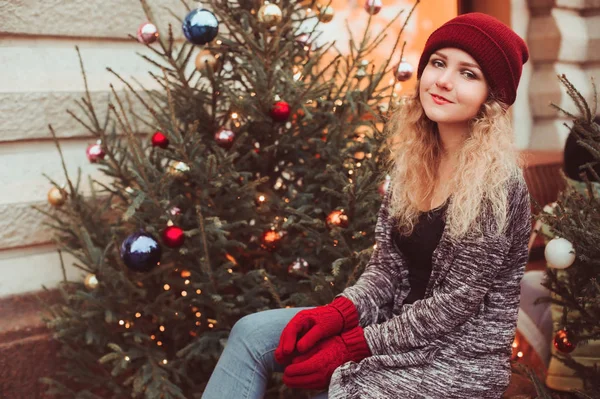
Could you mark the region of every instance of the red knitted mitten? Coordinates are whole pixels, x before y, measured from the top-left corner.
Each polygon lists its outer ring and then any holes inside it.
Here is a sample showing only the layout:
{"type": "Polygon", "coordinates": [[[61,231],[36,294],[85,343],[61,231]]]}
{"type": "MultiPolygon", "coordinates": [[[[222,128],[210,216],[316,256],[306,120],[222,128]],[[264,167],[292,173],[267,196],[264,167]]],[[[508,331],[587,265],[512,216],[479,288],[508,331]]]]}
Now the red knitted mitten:
{"type": "Polygon", "coordinates": [[[363,330],[359,325],[353,329],[343,333],[339,336],[332,337],[320,342],[307,353],[298,356],[293,360],[293,364],[287,366],[284,372],[283,380],[286,385],[293,388],[316,389],[324,389],[328,387],[332,375],[336,368],[349,361],[358,362],[366,357],[370,356],[371,352],[365,339],[363,330]]]}
{"type": "Polygon", "coordinates": [[[358,313],[354,304],[348,299],[344,297],[339,297],[327,305],[301,311],[294,316],[286,326],[282,332],[279,344],[275,352],[275,358],[278,363],[283,364],[287,364],[291,361],[296,347],[299,353],[306,352],[322,339],[336,335],[344,331],[354,328],[358,325],[358,313]]]}

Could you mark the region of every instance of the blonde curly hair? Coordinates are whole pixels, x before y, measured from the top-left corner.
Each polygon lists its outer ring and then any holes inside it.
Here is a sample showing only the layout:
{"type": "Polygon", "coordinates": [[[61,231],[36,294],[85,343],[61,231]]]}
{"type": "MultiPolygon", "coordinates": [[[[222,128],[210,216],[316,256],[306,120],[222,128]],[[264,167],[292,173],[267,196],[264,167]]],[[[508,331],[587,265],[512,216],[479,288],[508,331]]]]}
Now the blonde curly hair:
{"type": "MultiPolygon", "coordinates": [[[[491,96],[482,106],[478,114],[470,123],[470,129],[458,155],[457,172],[448,183],[450,195],[446,216],[446,223],[450,237],[457,239],[469,235],[480,236],[483,232],[481,218],[494,218],[495,234],[502,234],[507,226],[508,182],[515,178],[522,178],[522,162],[514,145],[513,131],[506,106],[491,96]]],[[[389,187],[392,191],[389,204],[389,215],[395,219],[399,233],[410,236],[421,212],[417,206],[432,194],[436,183],[438,166],[441,158],[442,150],[437,124],[427,117],[420,103],[418,85],[415,94],[405,100],[403,105],[391,116],[384,129],[390,150],[387,171],[391,179],[389,187]]]]}

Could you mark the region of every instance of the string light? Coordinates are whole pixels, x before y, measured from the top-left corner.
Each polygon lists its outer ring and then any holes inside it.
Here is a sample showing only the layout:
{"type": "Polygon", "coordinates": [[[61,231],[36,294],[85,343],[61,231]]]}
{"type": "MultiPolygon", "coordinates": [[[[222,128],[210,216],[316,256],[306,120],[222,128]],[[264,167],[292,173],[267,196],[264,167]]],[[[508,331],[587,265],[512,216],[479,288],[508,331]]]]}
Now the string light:
{"type": "Polygon", "coordinates": [[[201,292],[201,289],[197,289],[196,292],[197,294],[201,294],[202,290],[201,292]]]}
{"type": "Polygon", "coordinates": [[[234,257],[227,253],[225,254],[227,255],[225,255],[228,260],[235,265],[237,265],[237,262],[234,257]]]}
{"type": "Polygon", "coordinates": [[[167,359],[163,359],[162,363],[166,365],[168,363],[167,359]]]}
{"type": "Polygon", "coordinates": [[[135,315],[136,318],[140,318],[141,317],[141,313],[139,312],[138,311],[135,315]]]}
{"type": "Polygon", "coordinates": [[[199,318],[200,316],[201,318],[201,312],[197,312],[196,311],[195,316],[199,318]]]}
{"type": "Polygon", "coordinates": [[[165,291],[168,291],[170,289],[170,285],[168,284],[164,284],[163,288],[164,288],[165,291]]]}
{"type": "Polygon", "coordinates": [[[191,284],[190,283],[190,280],[185,280],[184,284],[187,285],[191,284]]]}
{"type": "Polygon", "coordinates": [[[187,296],[187,291],[182,291],[181,294],[184,298],[185,297],[187,296]]]}
{"type": "Polygon", "coordinates": [[[183,270],[181,273],[181,277],[183,278],[187,278],[191,276],[191,272],[187,270],[183,270]]]}
{"type": "Polygon", "coordinates": [[[163,332],[165,331],[165,327],[161,325],[159,328],[160,331],[163,332]]]}
{"type": "Polygon", "coordinates": [[[157,346],[162,346],[162,342],[161,341],[157,341],[157,346]]]}
{"type": "Polygon", "coordinates": [[[124,320],[119,320],[119,325],[124,325],[125,324],[124,320]]]}

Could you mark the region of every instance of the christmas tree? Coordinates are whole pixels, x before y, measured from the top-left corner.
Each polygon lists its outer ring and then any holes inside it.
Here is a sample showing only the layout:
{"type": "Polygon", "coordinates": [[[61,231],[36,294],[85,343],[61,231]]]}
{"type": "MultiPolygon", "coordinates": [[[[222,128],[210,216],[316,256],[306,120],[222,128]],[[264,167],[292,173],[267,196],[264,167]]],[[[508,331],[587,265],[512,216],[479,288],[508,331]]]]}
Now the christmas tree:
{"type": "MultiPolygon", "coordinates": [[[[585,155],[573,159],[571,150],[565,150],[565,171],[578,170],[571,177],[563,175],[567,185],[555,203],[545,207],[536,218],[543,223],[541,232],[548,240],[545,251],[548,267],[543,285],[550,290],[551,297],[538,298],[538,302],[550,302],[553,309],[554,323],[553,357],[573,371],[568,374],[562,372],[546,382],[549,387],[559,391],[570,391],[578,398],[600,398],[600,371],[597,366],[600,355],[600,286],[597,281],[600,274],[600,247],[598,241],[600,234],[600,177],[597,172],[600,159],[600,129],[596,117],[596,87],[592,80],[594,96],[592,109],[581,94],[563,74],[559,78],[577,107],[577,116],[552,103],[556,109],[572,119],[569,142],[576,143],[579,147],[576,153],[585,155]],[[572,389],[565,389],[568,384],[572,389]]],[[[540,381],[533,378],[541,398],[555,398],[540,381]]],[[[555,390],[554,394],[563,395],[555,390]]]]}
{"type": "MultiPolygon", "coordinates": [[[[83,195],[81,176],[68,176],[64,157],[65,184],[48,176],[51,186],[48,196],[52,211],[36,208],[50,219],[59,253],[70,253],[86,276],[84,281],[65,281],[59,287],[64,302],[48,307],[47,322],[61,344],[62,364],[56,375],[46,379],[48,394],[63,398],[198,398],[226,342],[230,328],[241,316],[272,308],[325,304],[359,277],[372,252],[377,212],[385,189],[386,143],[381,130],[390,112],[401,103],[394,84],[409,78],[413,68],[400,58],[403,47],[398,36],[388,59],[376,66],[369,57],[382,40],[384,33],[369,37],[371,16],[382,8],[379,2],[367,1],[365,17],[369,22],[361,40],[351,39],[349,56],[341,53],[332,42],[319,45],[319,24],[329,22],[334,14],[330,5],[307,1],[258,2],[213,0],[206,8],[188,8],[189,13],[179,17],[186,40],[182,45],[175,40],[172,26],[158,28],[149,5],[141,1],[148,19],[139,27],[136,39],[153,52],[154,57],[144,56],[161,91],[140,88],[109,69],[128,89],[123,96],[111,86],[112,95],[106,119],[101,120],[87,89],[84,66],[80,56],[87,96],[79,102],[80,112],[68,112],[88,129],[92,142],[85,153],[91,163],[96,163],[108,181],[89,180],[91,195],[83,195]],[[135,112],[132,103],[140,104],[146,113],[135,112]],[[144,128],[154,132],[151,136],[139,133],[144,128]]],[[[303,397],[304,393],[287,391],[275,374],[270,396],[303,397]]],[[[403,30],[414,8],[399,13],[390,24],[403,17],[403,30]]],[[[61,151],[53,126],[49,129],[61,151]]]]}

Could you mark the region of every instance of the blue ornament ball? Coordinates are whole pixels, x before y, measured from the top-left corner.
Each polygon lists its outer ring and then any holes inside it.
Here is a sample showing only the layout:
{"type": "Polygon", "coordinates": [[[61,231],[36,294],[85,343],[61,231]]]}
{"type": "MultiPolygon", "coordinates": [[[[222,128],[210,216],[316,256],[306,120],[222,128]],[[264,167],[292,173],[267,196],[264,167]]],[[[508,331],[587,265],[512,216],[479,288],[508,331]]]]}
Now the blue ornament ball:
{"type": "Polygon", "coordinates": [[[185,36],[189,42],[198,45],[203,45],[213,40],[218,34],[219,23],[215,15],[210,11],[206,9],[197,9],[190,12],[184,19],[182,28],[185,36]]]}
{"type": "Polygon", "coordinates": [[[150,234],[142,230],[129,235],[122,243],[120,253],[122,259],[128,268],[137,272],[148,272],[160,263],[162,252],[162,250],[157,240],[150,234]]]}

